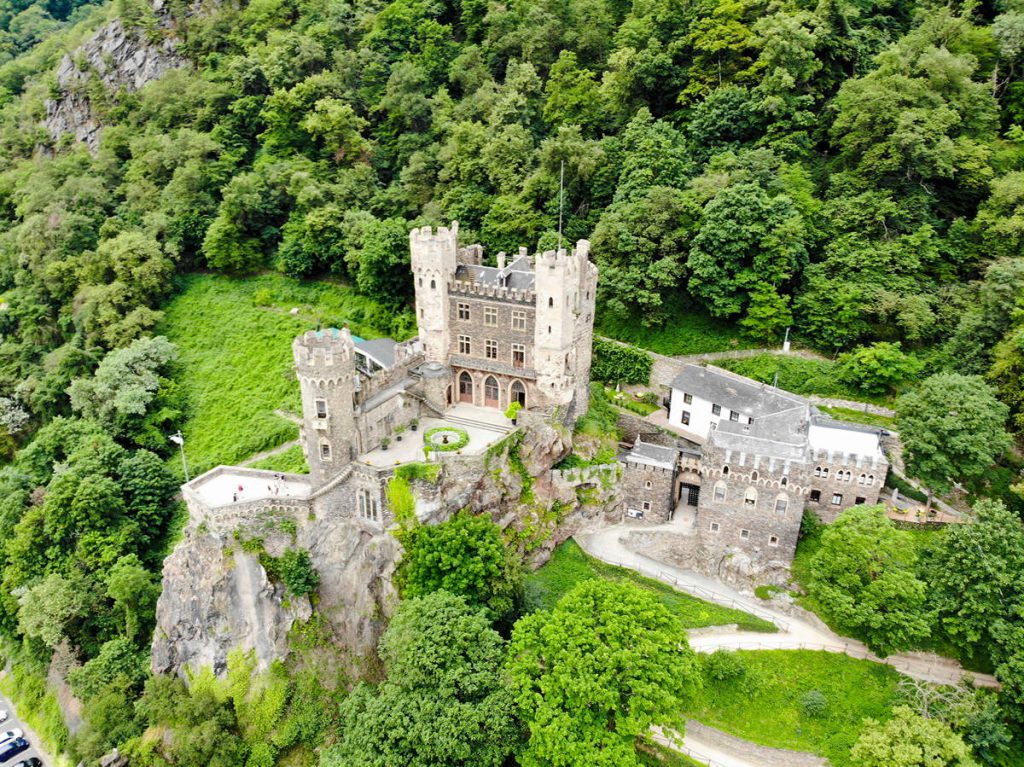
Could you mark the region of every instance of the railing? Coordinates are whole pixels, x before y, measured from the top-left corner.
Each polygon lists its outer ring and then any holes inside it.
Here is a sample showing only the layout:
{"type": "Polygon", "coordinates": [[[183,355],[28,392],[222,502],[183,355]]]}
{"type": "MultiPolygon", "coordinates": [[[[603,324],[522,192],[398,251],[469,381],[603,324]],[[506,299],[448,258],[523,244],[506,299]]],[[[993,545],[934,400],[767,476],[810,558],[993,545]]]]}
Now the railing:
{"type": "Polygon", "coordinates": [[[652,578],[672,585],[675,589],[720,605],[745,612],[767,621],[775,625],[782,631],[788,633],[790,629],[790,623],[774,614],[747,602],[738,600],[726,594],[692,584],[681,581],[675,576],[662,570],[653,570],[638,563],[628,564],[601,556],[584,548],[587,553],[608,564],[635,571],[652,578]]]}

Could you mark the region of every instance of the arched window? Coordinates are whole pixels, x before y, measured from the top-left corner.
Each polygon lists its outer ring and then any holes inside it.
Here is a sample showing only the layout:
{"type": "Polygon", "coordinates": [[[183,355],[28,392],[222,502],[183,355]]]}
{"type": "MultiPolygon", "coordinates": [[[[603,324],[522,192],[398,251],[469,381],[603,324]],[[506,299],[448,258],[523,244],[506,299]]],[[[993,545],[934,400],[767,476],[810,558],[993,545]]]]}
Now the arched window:
{"type": "Polygon", "coordinates": [[[867,485],[869,486],[873,486],[874,480],[874,476],[872,475],[868,475],[867,480],[867,485]]]}
{"type": "Polygon", "coordinates": [[[549,307],[553,307],[554,304],[553,297],[549,297],[549,304],[548,302],[549,307]]]}
{"type": "Polygon", "coordinates": [[[644,484],[645,489],[651,489],[652,487],[652,482],[648,480],[648,481],[645,482],[645,486],[644,484]]]}
{"type": "Polygon", "coordinates": [[[784,476],[783,476],[780,483],[781,487],[787,487],[788,485],[788,477],[784,476]]]}
{"type": "Polygon", "coordinates": [[[775,513],[781,515],[785,514],[788,508],[788,497],[785,493],[781,493],[776,497],[775,504],[775,513]]]}
{"type": "Polygon", "coordinates": [[[488,376],[484,381],[485,406],[492,407],[499,407],[499,387],[496,379],[492,376],[488,376]]]}
{"type": "Polygon", "coordinates": [[[472,378],[468,372],[464,371],[459,375],[459,401],[464,403],[473,404],[473,382],[472,378]]]}
{"type": "Polygon", "coordinates": [[[822,474],[820,475],[824,478],[827,478],[829,475],[829,468],[825,466],[822,470],[822,474]]]}
{"type": "Polygon", "coordinates": [[[862,473],[858,478],[858,484],[861,485],[865,485],[866,483],[866,474],[862,473]]]}
{"type": "Polygon", "coordinates": [[[431,279],[430,286],[431,289],[435,289],[436,287],[436,283],[434,279],[431,279]]]}
{"type": "Polygon", "coordinates": [[[748,487],[744,496],[744,505],[748,507],[754,507],[757,502],[758,494],[756,489],[752,487],[748,487]]]}
{"type": "Polygon", "coordinates": [[[524,385],[520,381],[516,380],[510,386],[510,391],[509,402],[518,402],[524,409],[526,405],[526,393],[524,385]]]}
{"type": "Polygon", "coordinates": [[[726,477],[729,473],[729,469],[728,465],[724,465],[722,469],[722,475],[726,477]]]}
{"type": "Polygon", "coordinates": [[[715,484],[713,497],[716,502],[721,502],[726,500],[726,495],[727,491],[725,482],[719,481],[715,484]]]}
{"type": "Polygon", "coordinates": [[[757,481],[759,477],[759,475],[758,471],[754,470],[751,474],[751,480],[753,481],[757,481]]]}
{"type": "Polygon", "coordinates": [[[814,476],[817,477],[821,477],[822,475],[822,467],[819,466],[815,468],[815,471],[814,476]]]}

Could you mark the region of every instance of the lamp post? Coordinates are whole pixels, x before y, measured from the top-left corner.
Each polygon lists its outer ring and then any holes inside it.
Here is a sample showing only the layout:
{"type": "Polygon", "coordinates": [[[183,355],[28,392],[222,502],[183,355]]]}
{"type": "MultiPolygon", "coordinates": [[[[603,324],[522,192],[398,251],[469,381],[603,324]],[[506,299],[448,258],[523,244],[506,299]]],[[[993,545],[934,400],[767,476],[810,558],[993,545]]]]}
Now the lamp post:
{"type": "Polygon", "coordinates": [[[184,439],[180,428],[176,433],[170,436],[169,440],[175,443],[180,447],[183,466],[186,483],[190,481],[189,474],[184,447],[184,439]]]}

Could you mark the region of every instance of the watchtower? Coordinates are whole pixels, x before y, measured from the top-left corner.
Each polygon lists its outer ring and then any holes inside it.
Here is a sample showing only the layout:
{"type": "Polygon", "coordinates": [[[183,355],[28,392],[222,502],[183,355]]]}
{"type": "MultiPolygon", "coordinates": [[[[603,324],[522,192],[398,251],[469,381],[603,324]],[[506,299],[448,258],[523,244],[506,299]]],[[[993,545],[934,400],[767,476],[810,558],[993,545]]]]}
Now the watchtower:
{"type": "Polygon", "coordinates": [[[414,277],[415,297],[419,338],[424,348],[426,362],[447,365],[450,340],[450,303],[448,289],[456,271],[458,258],[458,221],[453,221],[450,228],[440,227],[435,232],[428,226],[412,230],[410,234],[411,265],[414,277]]]}
{"type": "Polygon", "coordinates": [[[353,459],[357,450],[357,432],[354,414],[354,394],[358,384],[353,340],[348,328],[309,331],[293,341],[293,353],[296,372],[300,383],[303,417],[300,434],[314,486],[322,485],[333,477],[353,459]]]}

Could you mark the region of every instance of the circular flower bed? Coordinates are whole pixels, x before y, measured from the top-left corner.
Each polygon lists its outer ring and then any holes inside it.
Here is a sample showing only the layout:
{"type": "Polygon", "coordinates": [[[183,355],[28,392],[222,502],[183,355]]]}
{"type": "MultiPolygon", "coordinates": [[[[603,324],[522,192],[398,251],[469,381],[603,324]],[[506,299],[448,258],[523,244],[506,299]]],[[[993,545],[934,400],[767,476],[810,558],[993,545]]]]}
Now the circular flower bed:
{"type": "Polygon", "coordinates": [[[469,435],[465,430],[454,426],[440,426],[425,431],[423,437],[426,450],[455,451],[460,450],[469,443],[469,435]]]}

